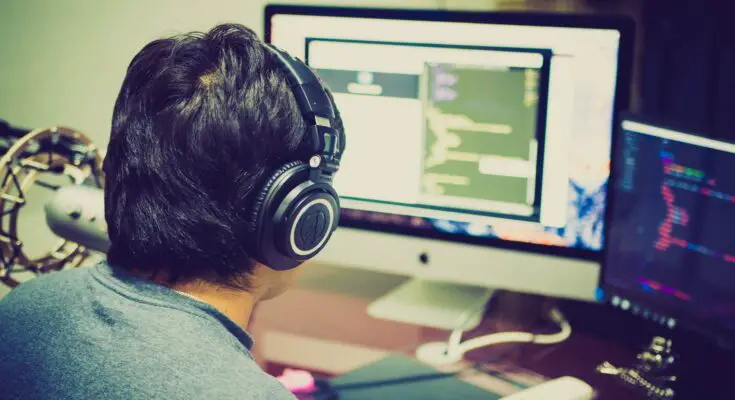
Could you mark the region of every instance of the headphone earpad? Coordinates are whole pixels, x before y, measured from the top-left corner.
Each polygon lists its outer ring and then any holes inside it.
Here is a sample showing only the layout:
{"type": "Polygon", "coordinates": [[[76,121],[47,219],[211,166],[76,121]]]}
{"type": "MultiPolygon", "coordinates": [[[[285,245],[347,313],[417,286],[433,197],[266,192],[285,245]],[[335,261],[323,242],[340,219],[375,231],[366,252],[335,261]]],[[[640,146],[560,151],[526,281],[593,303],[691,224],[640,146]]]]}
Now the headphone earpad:
{"type": "Polygon", "coordinates": [[[248,219],[247,226],[248,232],[252,233],[256,233],[258,230],[259,221],[261,220],[261,215],[264,211],[265,203],[274,185],[284,173],[291,169],[306,164],[301,161],[293,161],[283,165],[274,171],[261,187],[254,198],[251,207],[250,215],[248,219]]]}
{"type": "Polygon", "coordinates": [[[339,215],[339,200],[336,193],[330,188],[312,186],[310,189],[306,189],[296,201],[292,203],[278,225],[274,236],[276,245],[280,253],[294,260],[306,260],[317,254],[326,244],[332,233],[338,227],[339,215]]]}

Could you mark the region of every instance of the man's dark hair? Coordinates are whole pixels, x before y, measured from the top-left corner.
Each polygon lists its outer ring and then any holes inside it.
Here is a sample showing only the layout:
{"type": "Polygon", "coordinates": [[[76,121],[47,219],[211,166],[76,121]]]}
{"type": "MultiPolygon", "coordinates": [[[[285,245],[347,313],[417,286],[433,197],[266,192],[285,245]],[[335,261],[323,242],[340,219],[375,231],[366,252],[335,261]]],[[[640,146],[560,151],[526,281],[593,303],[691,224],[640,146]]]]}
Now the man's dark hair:
{"type": "MultiPolygon", "coordinates": [[[[131,62],[115,105],[110,140],[104,163],[105,181],[105,210],[111,244],[107,259],[112,265],[153,274],[161,268],[177,279],[197,278],[224,283],[241,282],[253,265],[244,245],[249,238],[246,222],[254,191],[277,166],[288,161],[308,158],[309,139],[304,134],[305,124],[283,72],[278,69],[275,58],[251,30],[240,25],[219,25],[206,33],[194,33],[153,41],[142,49],[131,62]]],[[[334,126],[343,129],[338,116],[334,126]]]]}

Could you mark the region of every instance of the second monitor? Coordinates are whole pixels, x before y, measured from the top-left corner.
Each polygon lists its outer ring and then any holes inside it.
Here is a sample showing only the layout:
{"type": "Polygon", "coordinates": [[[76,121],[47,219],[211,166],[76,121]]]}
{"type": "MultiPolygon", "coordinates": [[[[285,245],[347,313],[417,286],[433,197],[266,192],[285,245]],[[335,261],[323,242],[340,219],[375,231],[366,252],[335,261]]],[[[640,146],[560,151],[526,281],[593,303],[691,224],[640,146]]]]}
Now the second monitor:
{"type": "Polygon", "coordinates": [[[607,238],[608,251],[600,286],[605,290],[605,300],[614,306],[669,328],[675,328],[681,323],[712,337],[732,348],[735,331],[735,239],[731,233],[731,224],[735,219],[735,179],[731,176],[735,165],[735,145],[671,129],[636,118],[628,117],[622,121],[622,133],[615,150],[615,184],[611,187],[612,205],[609,211],[610,220],[614,225],[607,238]]]}

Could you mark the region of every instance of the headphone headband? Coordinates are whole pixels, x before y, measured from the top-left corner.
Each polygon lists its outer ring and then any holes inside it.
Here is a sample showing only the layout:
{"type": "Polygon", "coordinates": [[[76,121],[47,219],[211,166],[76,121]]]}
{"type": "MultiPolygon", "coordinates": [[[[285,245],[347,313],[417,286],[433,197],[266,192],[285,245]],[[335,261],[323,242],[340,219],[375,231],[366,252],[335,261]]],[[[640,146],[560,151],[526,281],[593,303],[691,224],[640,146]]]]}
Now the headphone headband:
{"type": "Polygon", "coordinates": [[[345,147],[344,131],[332,125],[338,120],[338,112],[321,80],[300,60],[273,46],[265,44],[265,48],[271,53],[278,68],[283,71],[306,125],[305,133],[312,146],[309,160],[296,160],[280,165],[271,172],[253,198],[247,228],[250,235],[245,245],[249,248],[251,257],[275,270],[285,270],[293,268],[318,254],[326,244],[339,223],[339,197],[332,185],[332,179],[339,166],[340,159],[345,147]]]}
{"type": "Polygon", "coordinates": [[[293,57],[286,52],[270,44],[265,44],[266,48],[274,55],[280,68],[285,74],[289,85],[295,97],[298,106],[307,125],[306,132],[311,138],[313,156],[308,161],[313,173],[311,178],[315,181],[326,180],[331,181],[333,175],[339,167],[340,160],[345,144],[343,133],[331,125],[336,119],[336,109],[320,80],[306,64],[297,58],[293,57]]]}

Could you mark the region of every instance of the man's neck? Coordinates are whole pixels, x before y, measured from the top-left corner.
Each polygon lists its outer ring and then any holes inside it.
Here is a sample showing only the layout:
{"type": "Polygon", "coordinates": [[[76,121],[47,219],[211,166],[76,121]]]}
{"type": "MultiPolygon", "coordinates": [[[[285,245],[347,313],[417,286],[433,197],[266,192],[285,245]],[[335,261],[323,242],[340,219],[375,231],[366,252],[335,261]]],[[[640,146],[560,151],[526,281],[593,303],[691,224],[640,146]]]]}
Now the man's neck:
{"type": "Polygon", "coordinates": [[[230,319],[244,330],[246,330],[249,320],[256,302],[255,296],[247,291],[235,289],[227,288],[209,283],[199,282],[193,283],[184,283],[168,285],[171,289],[176,291],[212,306],[230,319]]]}
{"type": "Polygon", "coordinates": [[[256,295],[245,290],[230,288],[224,286],[201,280],[172,283],[169,282],[167,273],[163,270],[159,270],[155,275],[151,276],[142,272],[133,270],[131,273],[138,275],[166,287],[199,301],[209,304],[227,317],[244,330],[246,330],[251,315],[258,298],[256,295]]]}

